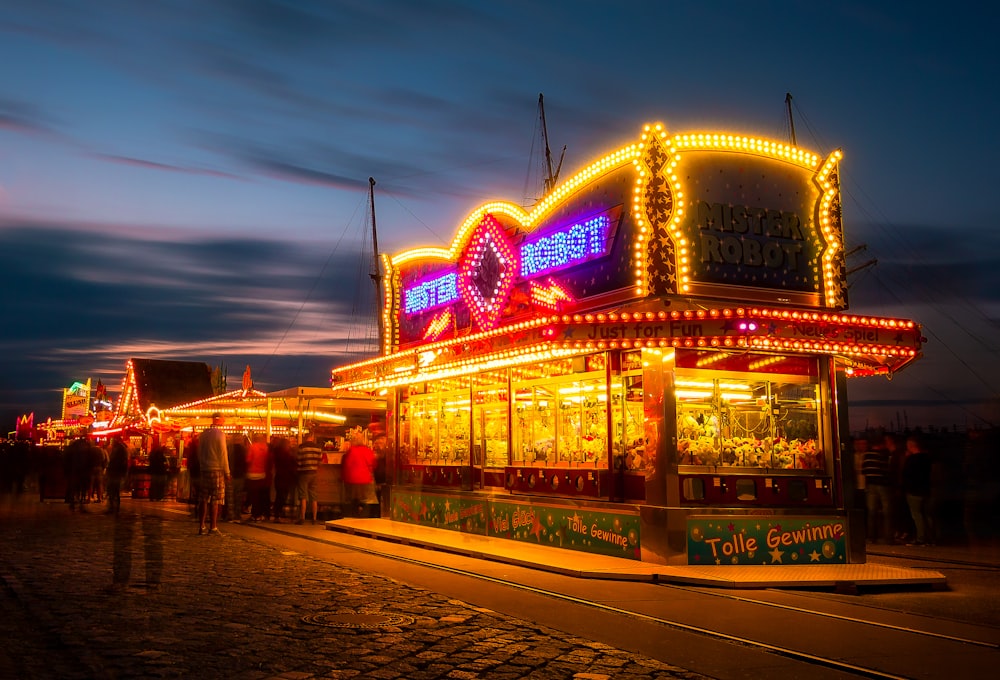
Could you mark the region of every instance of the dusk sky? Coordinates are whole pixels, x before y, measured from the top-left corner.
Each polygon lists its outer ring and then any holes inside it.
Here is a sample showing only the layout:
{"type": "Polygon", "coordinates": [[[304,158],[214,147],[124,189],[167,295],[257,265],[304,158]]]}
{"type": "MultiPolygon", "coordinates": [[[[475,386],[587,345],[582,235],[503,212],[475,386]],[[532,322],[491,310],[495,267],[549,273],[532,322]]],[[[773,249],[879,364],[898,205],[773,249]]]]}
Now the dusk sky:
{"type": "Polygon", "coordinates": [[[529,206],[541,195],[537,98],[542,92],[552,153],[567,149],[561,176],[566,179],[600,155],[636,140],[645,123],[662,122],[670,132],[724,131],[790,142],[785,95],[791,92],[797,145],[823,156],[842,148],[841,178],[847,248],[867,247],[848,258],[848,268],[878,261],[849,275],[851,312],[913,319],[924,325],[925,357],[892,378],[853,379],[849,384],[852,429],[881,425],[986,426],[1000,423],[1000,222],[996,209],[999,52],[994,45],[999,12],[984,3],[565,1],[534,2],[193,0],[0,0],[0,312],[0,425],[11,431],[20,413],[59,417],[62,388],[90,377],[117,393],[129,356],[198,361],[227,367],[233,388],[249,363],[258,390],[329,385],[330,369],[358,358],[375,328],[371,303],[368,178],[374,176],[379,249],[391,253],[421,245],[447,246],[464,217],[487,200],[502,199],[529,206]]]}

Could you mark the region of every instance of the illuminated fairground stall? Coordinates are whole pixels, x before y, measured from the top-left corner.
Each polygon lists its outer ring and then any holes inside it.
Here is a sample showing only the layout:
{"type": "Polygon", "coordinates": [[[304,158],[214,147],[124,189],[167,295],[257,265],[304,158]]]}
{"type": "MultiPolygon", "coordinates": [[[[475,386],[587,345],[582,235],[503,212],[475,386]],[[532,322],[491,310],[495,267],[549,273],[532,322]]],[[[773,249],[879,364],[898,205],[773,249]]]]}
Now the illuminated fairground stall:
{"type": "Polygon", "coordinates": [[[383,258],[385,302],[382,356],[333,370],[333,387],[387,395],[389,502],[383,511],[394,520],[660,563],[724,564],[864,562],[864,529],[853,509],[851,457],[844,454],[847,376],[891,375],[917,358],[924,338],[914,321],[849,313],[838,176],[839,150],[826,158],[785,144],[732,134],[669,134],[657,124],[643,129],[640,139],[603,157],[552,191],[529,212],[504,201],[485,204],[467,216],[449,248],[419,248],[383,258]]]}
{"type": "Polygon", "coordinates": [[[186,499],[191,488],[187,460],[193,437],[213,424],[213,414],[220,413],[225,421],[221,428],[228,435],[263,436],[268,440],[275,436],[287,439],[296,446],[307,432],[328,449],[318,472],[320,502],[338,507],[341,499],[340,464],[342,443],[348,429],[384,431],[385,401],[372,398],[369,394],[332,394],[328,388],[298,387],[267,393],[254,388],[250,367],[246,366],[240,388],[226,391],[224,380],[205,363],[134,358],[128,360],[114,417],[102,428],[93,430],[92,435],[100,441],[120,434],[137,454],[132,477],[142,480],[148,473],[148,454],[154,447],[163,446],[174,479],[166,494],[186,499]]]}

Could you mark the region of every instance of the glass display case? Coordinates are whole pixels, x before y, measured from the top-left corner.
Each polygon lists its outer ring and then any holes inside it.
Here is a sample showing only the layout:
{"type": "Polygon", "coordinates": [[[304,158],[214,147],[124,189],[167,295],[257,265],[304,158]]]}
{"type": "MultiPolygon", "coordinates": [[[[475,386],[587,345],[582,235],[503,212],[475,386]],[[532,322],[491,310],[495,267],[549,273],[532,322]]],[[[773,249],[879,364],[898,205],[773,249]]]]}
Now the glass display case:
{"type": "Polygon", "coordinates": [[[401,405],[401,439],[406,461],[411,464],[468,464],[470,455],[470,408],[471,404],[468,378],[429,384],[424,388],[413,388],[401,405]]]}
{"type": "Polygon", "coordinates": [[[624,453],[623,461],[626,470],[640,470],[644,468],[645,452],[643,387],[641,353],[636,351],[622,353],[620,376],[613,378],[611,388],[613,434],[612,439],[612,453],[615,458],[624,453]]]}
{"type": "Polygon", "coordinates": [[[606,464],[608,445],[608,390],[602,355],[575,358],[568,362],[550,362],[544,376],[530,379],[521,371],[512,380],[513,406],[513,464],[552,466],[583,465],[601,467],[606,464]]]}
{"type": "Polygon", "coordinates": [[[472,441],[473,465],[489,468],[502,468],[509,464],[509,427],[508,416],[509,394],[506,371],[481,373],[473,377],[472,441]]]}
{"type": "Polygon", "coordinates": [[[826,464],[823,450],[821,402],[818,382],[810,375],[744,374],[706,370],[678,370],[675,377],[675,393],[677,412],[678,457],[680,465],[751,468],[777,470],[824,470],[826,464]]]}

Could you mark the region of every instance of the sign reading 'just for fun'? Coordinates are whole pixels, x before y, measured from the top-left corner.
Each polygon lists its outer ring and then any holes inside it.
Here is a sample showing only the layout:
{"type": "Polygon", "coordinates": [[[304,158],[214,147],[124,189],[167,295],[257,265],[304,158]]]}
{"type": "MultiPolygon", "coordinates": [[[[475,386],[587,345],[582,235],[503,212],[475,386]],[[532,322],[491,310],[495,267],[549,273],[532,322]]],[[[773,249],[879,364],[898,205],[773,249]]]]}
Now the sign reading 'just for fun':
{"type": "Polygon", "coordinates": [[[687,525],[688,563],[694,565],[746,565],[839,564],[847,562],[846,547],[846,525],[840,518],[796,518],[776,517],[718,517],[689,519],[687,525]]]}

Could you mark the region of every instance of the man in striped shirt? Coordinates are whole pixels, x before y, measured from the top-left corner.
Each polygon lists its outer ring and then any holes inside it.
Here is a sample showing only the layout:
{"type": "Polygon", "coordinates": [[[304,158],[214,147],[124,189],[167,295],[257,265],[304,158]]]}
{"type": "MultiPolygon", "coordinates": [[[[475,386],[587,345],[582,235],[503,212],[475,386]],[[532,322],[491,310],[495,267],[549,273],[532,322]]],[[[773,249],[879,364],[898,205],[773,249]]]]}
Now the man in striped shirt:
{"type": "Polygon", "coordinates": [[[307,502],[311,503],[311,514],[312,524],[316,523],[318,511],[318,497],[316,487],[316,480],[318,468],[323,454],[322,450],[315,442],[312,434],[307,434],[297,450],[297,489],[300,506],[299,518],[296,520],[296,524],[303,524],[306,516],[307,502]]]}
{"type": "Polygon", "coordinates": [[[885,435],[883,442],[871,443],[869,450],[864,453],[861,462],[861,471],[865,479],[867,522],[867,539],[871,542],[892,544],[894,539],[892,516],[893,509],[894,481],[890,449],[894,442],[891,435],[885,435]]]}

